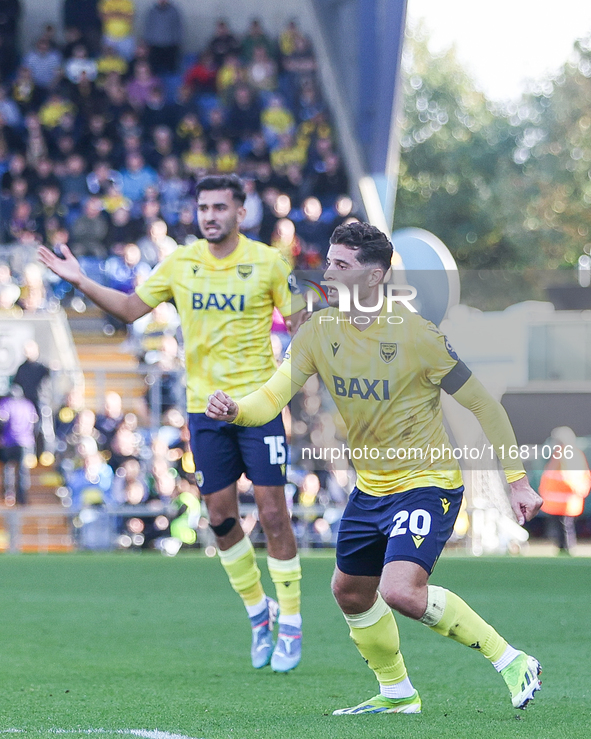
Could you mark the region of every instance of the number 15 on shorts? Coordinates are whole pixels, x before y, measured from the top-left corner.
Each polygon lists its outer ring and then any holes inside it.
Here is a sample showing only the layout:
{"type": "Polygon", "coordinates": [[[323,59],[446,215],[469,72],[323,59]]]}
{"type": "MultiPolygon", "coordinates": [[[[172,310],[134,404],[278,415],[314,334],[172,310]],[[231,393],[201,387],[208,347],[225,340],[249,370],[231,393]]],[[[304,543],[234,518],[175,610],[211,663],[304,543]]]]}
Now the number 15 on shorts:
{"type": "Polygon", "coordinates": [[[277,464],[281,465],[286,462],[285,436],[267,436],[263,438],[264,443],[269,447],[269,463],[273,465],[277,464]]]}

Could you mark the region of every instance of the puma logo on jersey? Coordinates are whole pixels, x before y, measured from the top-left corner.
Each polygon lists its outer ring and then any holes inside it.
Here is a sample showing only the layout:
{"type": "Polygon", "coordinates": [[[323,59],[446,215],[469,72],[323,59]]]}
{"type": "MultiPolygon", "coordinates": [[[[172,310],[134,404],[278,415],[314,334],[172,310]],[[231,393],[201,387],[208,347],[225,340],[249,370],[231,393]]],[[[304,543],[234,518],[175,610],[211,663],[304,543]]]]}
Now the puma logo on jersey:
{"type": "Polygon", "coordinates": [[[245,295],[240,295],[234,294],[228,295],[224,293],[210,293],[207,297],[202,293],[193,293],[192,298],[192,306],[194,310],[214,310],[223,311],[227,309],[231,312],[241,312],[245,310],[245,295]]]}
{"type": "Polygon", "coordinates": [[[333,376],[335,395],[342,397],[352,398],[357,396],[363,400],[373,399],[378,401],[390,399],[389,390],[389,380],[369,380],[365,378],[350,378],[346,379],[337,376],[333,376]]]}
{"type": "Polygon", "coordinates": [[[449,500],[446,498],[440,498],[443,509],[444,515],[447,514],[448,510],[449,510],[450,504],[449,500]]]}

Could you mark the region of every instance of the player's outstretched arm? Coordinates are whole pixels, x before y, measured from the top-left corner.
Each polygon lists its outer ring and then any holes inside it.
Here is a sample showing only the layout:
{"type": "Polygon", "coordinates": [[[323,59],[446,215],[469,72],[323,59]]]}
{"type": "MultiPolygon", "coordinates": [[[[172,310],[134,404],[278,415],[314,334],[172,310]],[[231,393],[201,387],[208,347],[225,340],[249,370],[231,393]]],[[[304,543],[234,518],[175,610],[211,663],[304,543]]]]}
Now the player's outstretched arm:
{"type": "MultiPolygon", "coordinates": [[[[506,450],[517,446],[515,435],[507,414],[502,405],[492,397],[480,382],[473,375],[452,395],[460,404],[472,411],[479,421],[488,439],[493,445],[498,455],[501,448],[506,450]]],[[[519,460],[512,460],[508,455],[499,458],[506,475],[510,490],[510,504],[520,525],[532,519],[538,512],[542,504],[542,499],[530,486],[523,466],[519,460]]]]}
{"type": "Polygon", "coordinates": [[[39,247],[38,254],[39,260],[56,274],[79,290],[104,311],[127,323],[131,322],[153,310],[136,293],[126,294],[120,291],[100,285],[83,274],[78,261],[67,246],[62,246],[63,259],[44,246],[39,247]]]}
{"type": "Polygon", "coordinates": [[[243,398],[237,403],[221,390],[216,390],[209,398],[205,414],[211,418],[235,423],[241,426],[254,427],[264,425],[276,417],[291,399],[307,378],[302,379],[301,384],[294,381],[287,372],[279,369],[263,386],[243,398]]]}

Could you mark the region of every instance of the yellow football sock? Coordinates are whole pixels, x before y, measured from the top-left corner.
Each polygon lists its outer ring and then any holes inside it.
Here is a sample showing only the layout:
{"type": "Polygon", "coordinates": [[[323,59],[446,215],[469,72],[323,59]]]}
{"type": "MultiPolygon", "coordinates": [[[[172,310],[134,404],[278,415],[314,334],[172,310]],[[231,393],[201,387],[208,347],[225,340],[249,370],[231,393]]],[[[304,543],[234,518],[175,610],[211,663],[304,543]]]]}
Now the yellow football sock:
{"type": "Polygon", "coordinates": [[[344,614],[350,629],[350,635],[361,655],[373,671],[381,685],[393,685],[402,681],[407,677],[407,673],[403,658],[400,652],[400,643],[398,630],[394,615],[379,593],[377,601],[366,613],[352,615],[344,614]]]}
{"type": "Polygon", "coordinates": [[[245,535],[242,540],[225,551],[218,551],[221,562],[228,575],[231,586],[241,597],[246,606],[254,606],[261,602],[265,594],[260,580],[261,576],[260,570],[256,562],[254,548],[249,538],[245,535]]]}
{"type": "Polygon", "coordinates": [[[272,580],[275,585],[280,614],[284,616],[298,615],[300,613],[301,597],[300,581],[302,576],[299,555],[289,560],[279,560],[270,556],[267,557],[268,569],[272,580]]]}
{"type": "Polygon", "coordinates": [[[493,662],[500,659],[508,645],[506,641],[456,594],[441,587],[428,585],[428,604],[425,614],[420,620],[433,630],[440,634],[481,652],[488,659],[493,662]]]}

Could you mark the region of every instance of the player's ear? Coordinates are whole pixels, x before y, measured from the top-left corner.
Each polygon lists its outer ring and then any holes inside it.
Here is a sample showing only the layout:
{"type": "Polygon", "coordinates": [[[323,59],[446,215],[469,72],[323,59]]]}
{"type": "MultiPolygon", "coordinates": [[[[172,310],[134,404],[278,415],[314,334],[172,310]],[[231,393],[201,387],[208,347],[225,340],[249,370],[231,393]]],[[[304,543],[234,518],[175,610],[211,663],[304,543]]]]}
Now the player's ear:
{"type": "Polygon", "coordinates": [[[383,269],[377,268],[372,269],[369,278],[369,283],[370,287],[374,287],[374,286],[383,282],[383,269]]]}
{"type": "Polygon", "coordinates": [[[243,221],[246,216],[247,212],[245,207],[244,206],[240,206],[237,210],[237,221],[239,226],[243,221]]]}

